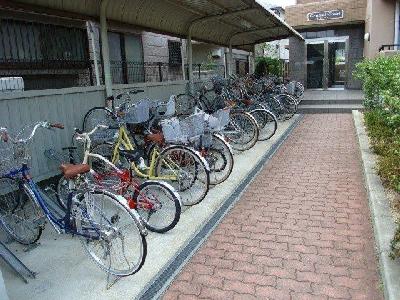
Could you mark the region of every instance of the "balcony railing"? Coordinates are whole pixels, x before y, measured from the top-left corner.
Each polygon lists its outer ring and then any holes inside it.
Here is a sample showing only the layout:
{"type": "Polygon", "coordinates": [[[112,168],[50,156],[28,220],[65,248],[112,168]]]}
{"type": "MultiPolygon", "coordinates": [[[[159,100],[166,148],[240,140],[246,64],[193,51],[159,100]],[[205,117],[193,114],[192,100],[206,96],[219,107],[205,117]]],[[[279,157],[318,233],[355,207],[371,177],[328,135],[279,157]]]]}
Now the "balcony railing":
{"type": "Polygon", "coordinates": [[[386,45],[382,45],[379,49],[379,52],[385,51],[396,50],[400,50],[400,44],[390,44],[386,45]]]}

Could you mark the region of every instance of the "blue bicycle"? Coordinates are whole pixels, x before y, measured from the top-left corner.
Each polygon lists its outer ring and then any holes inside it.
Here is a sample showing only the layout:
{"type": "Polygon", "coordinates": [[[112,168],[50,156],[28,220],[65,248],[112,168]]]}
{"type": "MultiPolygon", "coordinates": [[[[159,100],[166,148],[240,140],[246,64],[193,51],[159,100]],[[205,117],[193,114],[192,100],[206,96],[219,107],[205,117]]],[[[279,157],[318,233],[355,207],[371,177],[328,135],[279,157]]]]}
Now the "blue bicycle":
{"type": "Polygon", "coordinates": [[[147,252],[146,236],[147,232],[139,215],[126,206],[126,200],[122,197],[100,189],[91,185],[87,177],[90,172],[89,164],[76,165],[68,164],[60,166],[64,176],[69,182],[69,195],[66,208],[63,208],[49,198],[36,184],[31,177],[28,165],[30,158],[28,151],[28,144],[32,139],[38,128],[63,128],[62,124],[51,124],[47,122],[39,122],[33,126],[27,138],[23,138],[21,133],[14,138],[10,137],[6,128],[0,128],[0,223],[7,233],[17,241],[23,244],[31,244],[37,241],[40,237],[47,220],[59,234],[64,233],[80,237],[85,250],[100,268],[110,274],[117,276],[127,276],[135,273],[143,266],[147,252]]]}

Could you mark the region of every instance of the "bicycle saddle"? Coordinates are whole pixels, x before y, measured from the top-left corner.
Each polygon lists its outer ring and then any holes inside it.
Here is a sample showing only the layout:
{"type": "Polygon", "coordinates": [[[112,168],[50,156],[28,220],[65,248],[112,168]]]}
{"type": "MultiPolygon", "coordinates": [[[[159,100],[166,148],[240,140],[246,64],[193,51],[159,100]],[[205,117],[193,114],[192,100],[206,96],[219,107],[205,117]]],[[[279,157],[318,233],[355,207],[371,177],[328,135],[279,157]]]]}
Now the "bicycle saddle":
{"type": "Polygon", "coordinates": [[[68,179],[73,179],[77,177],[78,175],[88,173],[90,170],[90,166],[87,164],[76,164],[78,165],[70,164],[63,164],[60,166],[61,172],[62,172],[64,177],[68,179]]]}

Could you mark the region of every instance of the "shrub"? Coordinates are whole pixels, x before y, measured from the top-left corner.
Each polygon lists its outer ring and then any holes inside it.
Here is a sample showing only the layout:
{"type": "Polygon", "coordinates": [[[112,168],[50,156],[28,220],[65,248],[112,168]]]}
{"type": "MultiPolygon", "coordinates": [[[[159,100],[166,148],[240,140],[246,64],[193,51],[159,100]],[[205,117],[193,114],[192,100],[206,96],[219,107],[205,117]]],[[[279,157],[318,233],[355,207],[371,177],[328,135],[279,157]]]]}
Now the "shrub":
{"type": "MultiPolygon", "coordinates": [[[[370,139],[372,148],[378,156],[377,163],[378,172],[384,184],[395,191],[400,192],[400,55],[389,57],[380,57],[370,60],[365,60],[357,65],[355,76],[362,81],[366,99],[364,103],[366,108],[365,117],[365,122],[370,139]]],[[[400,220],[398,220],[398,226],[391,243],[391,251],[390,256],[393,258],[400,257],[400,220]]]]}
{"type": "Polygon", "coordinates": [[[280,60],[275,58],[265,57],[258,57],[256,60],[255,75],[259,77],[261,77],[267,75],[271,75],[282,76],[282,64],[280,60]]]}

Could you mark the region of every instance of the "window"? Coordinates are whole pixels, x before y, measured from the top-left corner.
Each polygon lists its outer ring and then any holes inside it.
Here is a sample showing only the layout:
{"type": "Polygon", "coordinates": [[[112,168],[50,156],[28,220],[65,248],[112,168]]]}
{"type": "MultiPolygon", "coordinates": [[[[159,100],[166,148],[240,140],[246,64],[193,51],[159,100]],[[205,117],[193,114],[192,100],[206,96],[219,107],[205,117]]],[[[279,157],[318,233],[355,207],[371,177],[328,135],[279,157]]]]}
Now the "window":
{"type": "Polygon", "coordinates": [[[87,39],[85,29],[60,26],[56,25],[28,22],[6,19],[0,21],[0,60],[4,62],[25,63],[43,61],[85,61],[88,59],[87,54],[87,39]]]}
{"type": "Polygon", "coordinates": [[[181,48],[181,43],[176,41],[168,41],[169,59],[169,64],[174,65],[179,65],[182,63],[181,48]]]}

